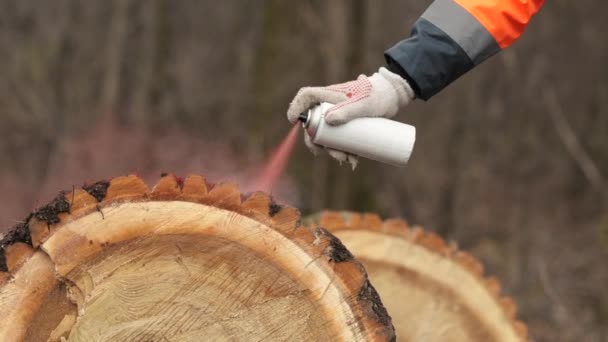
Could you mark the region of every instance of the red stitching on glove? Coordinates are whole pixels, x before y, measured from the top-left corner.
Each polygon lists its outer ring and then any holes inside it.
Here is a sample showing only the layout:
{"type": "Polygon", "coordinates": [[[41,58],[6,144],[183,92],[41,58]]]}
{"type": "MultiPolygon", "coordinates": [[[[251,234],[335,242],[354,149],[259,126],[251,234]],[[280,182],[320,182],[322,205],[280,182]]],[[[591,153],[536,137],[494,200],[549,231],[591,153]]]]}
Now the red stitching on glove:
{"type": "Polygon", "coordinates": [[[345,94],[349,99],[345,101],[340,103],[333,107],[326,113],[326,118],[334,111],[343,107],[357,102],[367,98],[371,95],[372,88],[372,84],[366,76],[360,75],[356,81],[352,81],[340,84],[329,86],[325,88],[328,90],[333,91],[345,94]]]}

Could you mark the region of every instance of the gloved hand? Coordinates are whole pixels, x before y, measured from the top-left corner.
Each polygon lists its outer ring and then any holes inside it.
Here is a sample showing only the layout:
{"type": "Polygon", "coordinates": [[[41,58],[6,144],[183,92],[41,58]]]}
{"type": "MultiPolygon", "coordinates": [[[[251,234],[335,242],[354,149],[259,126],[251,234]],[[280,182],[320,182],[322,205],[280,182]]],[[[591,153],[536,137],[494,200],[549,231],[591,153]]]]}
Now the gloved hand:
{"type": "MultiPolygon", "coordinates": [[[[354,81],[323,87],[305,87],[300,89],[288,108],[287,117],[290,122],[296,123],[301,113],[322,102],[336,104],[325,113],[325,121],[331,125],[338,125],[343,124],[353,119],[363,117],[384,117],[389,118],[394,116],[400,108],[410,103],[415,97],[414,92],[409,84],[400,76],[391,72],[382,66],[379,71],[368,77],[361,75],[354,81]]],[[[341,163],[347,160],[355,168],[357,164],[357,157],[344,152],[326,148],[329,154],[341,163]]],[[[321,146],[313,144],[309,135],[305,132],[305,143],[316,156],[321,150],[321,146]]]]}

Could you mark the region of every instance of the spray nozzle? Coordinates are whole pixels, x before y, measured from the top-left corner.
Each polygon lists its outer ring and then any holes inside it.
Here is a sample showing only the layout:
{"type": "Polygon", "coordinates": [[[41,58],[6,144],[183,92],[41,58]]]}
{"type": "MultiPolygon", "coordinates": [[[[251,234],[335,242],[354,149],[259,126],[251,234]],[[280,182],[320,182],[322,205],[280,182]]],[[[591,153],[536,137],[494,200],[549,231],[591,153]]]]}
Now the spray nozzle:
{"type": "Polygon", "coordinates": [[[298,121],[299,121],[305,124],[308,121],[309,117],[308,111],[300,113],[298,117],[298,121]]]}

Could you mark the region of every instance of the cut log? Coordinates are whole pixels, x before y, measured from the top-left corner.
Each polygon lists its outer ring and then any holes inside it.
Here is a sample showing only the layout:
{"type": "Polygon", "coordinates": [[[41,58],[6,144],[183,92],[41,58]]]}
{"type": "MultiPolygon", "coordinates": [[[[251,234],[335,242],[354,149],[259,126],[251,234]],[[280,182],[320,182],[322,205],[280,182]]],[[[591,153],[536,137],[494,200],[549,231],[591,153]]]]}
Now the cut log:
{"type": "Polygon", "coordinates": [[[301,226],[298,210],[277,205],[264,193],[255,193],[244,197],[233,184],[208,184],[203,177],[193,175],[183,180],[168,174],[151,190],[136,176],[120,177],[107,182],[99,182],[72,193],[62,193],[48,205],[39,209],[0,241],[0,313],[0,341],[218,341],[226,340],[337,341],[394,341],[394,331],[389,317],[362,266],[338,240],[325,230],[301,226]]]}
{"type": "Polygon", "coordinates": [[[497,279],[484,277],[482,264],[471,255],[447,244],[437,235],[417,227],[411,228],[405,221],[396,219],[384,221],[377,215],[326,211],[304,219],[305,226],[314,227],[323,227],[338,237],[364,266],[386,305],[395,326],[396,334],[400,341],[452,341],[456,342],[475,341],[528,341],[527,326],[515,317],[516,308],[512,299],[500,295],[500,284],[497,279]]]}

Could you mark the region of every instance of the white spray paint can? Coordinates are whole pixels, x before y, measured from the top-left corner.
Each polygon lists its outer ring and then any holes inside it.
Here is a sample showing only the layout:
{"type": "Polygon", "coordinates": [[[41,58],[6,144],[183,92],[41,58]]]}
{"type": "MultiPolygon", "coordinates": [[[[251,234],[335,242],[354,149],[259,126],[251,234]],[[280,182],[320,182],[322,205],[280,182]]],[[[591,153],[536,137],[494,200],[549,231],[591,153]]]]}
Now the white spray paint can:
{"type": "Polygon", "coordinates": [[[370,117],[354,119],[342,125],[332,126],[326,123],[324,118],[326,111],[334,105],[327,103],[322,103],[299,115],[299,119],[310,136],[313,143],[329,148],[349,153],[358,156],[401,167],[406,165],[414,148],[416,132],[415,127],[407,124],[384,118],[370,117]]]}

